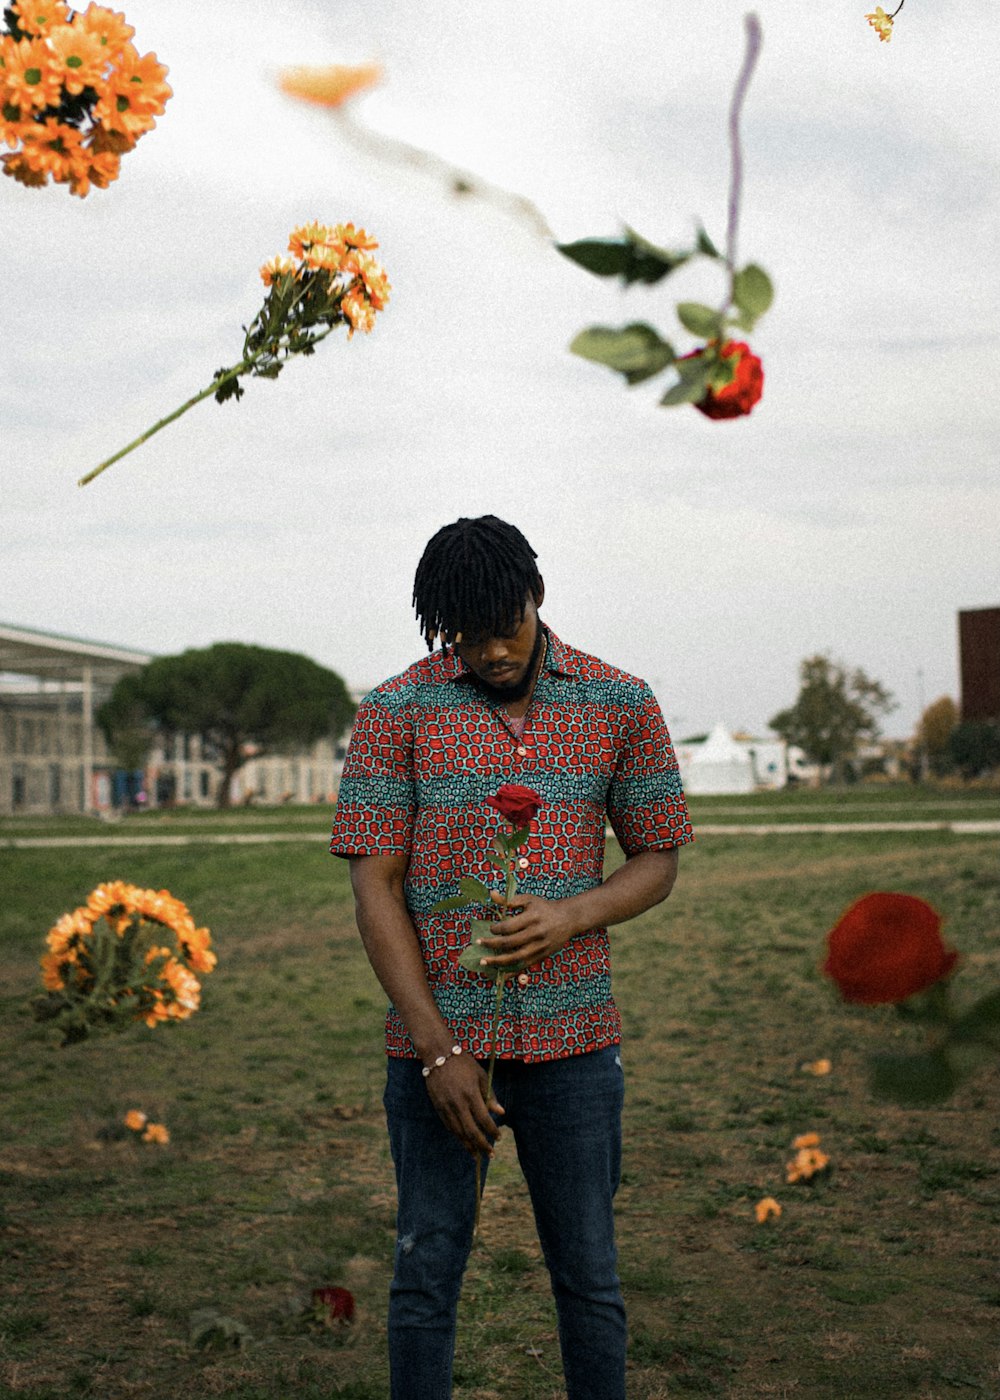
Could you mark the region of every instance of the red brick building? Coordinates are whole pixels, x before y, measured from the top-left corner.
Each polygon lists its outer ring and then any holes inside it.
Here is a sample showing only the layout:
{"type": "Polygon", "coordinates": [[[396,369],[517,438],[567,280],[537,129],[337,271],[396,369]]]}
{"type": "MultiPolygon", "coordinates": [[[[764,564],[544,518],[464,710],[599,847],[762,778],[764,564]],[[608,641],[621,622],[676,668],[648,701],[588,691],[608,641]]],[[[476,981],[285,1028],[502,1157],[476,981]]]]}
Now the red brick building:
{"type": "Polygon", "coordinates": [[[961,692],[961,717],[963,722],[977,721],[1000,722],[1000,606],[959,611],[959,637],[961,692]]]}

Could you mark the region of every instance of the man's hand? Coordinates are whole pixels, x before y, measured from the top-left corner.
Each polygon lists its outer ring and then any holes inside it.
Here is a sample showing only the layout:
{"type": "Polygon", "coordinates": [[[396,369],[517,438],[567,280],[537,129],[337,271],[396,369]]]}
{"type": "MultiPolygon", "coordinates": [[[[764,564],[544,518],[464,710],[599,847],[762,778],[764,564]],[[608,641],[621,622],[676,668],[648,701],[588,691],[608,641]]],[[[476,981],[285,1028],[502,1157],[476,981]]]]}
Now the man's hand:
{"type": "MultiPolygon", "coordinates": [[[[551,900],[517,891],[511,900],[515,913],[494,923],[495,933],[478,939],[486,966],[513,971],[522,966],[530,966],[560,951],[575,934],[625,921],[651,908],[667,897],[676,878],[678,859],[676,847],[661,851],[643,851],[631,856],[600,885],[580,894],[557,900],[551,900]]],[[[503,896],[494,891],[492,898],[496,904],[503,904],[503,896]]]]}
{"type": "Polygon", "coordinates": [[[504,1110],[493,1095],[486,1101],[487,1075],[471,1054],[449,1056],[444,1065],[434,1069],[426,1079],[426,1087],[434,1107],[444,1124],[471,1154],[492,1156],[494,1145],[500,1130],[490,1113],[504,1114],[504,1110]]]}
{"type": "MultiPolygon", "coordinates": [[[[513,913],[492,925],[496,933],[478,940],[487,966],[513,970],[536,963],[560,951],[578,929],[569,914],[569,900],[553,901],[518,891],[513,898],[513,913]]],[[[503,896],[495,891],[492,896],[495,903],[503,905],[503,896]]]]}

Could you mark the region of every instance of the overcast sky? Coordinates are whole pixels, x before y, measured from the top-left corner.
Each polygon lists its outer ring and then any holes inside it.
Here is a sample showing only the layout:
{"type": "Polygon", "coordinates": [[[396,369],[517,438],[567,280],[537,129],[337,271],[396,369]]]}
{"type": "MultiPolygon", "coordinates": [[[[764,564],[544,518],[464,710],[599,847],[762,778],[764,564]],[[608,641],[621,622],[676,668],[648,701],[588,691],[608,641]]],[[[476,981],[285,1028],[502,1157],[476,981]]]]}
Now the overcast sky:
{"type": "Polygon", "coordinates": [[[422,649],[409,603],[414,566],[429,535],[457,515],[492,511],[517,523],[537,550],[549,593],[542,614],[562,637],[650,680],[678,737],[724,723],[757,731],[796,695],[798,661],[820,650],[867,669],[899,698],[886,732],[907,736],[923,703],[957,692],[956,610],[1000,604],[1000,485],[997,478],[998,12],[909,0],[887,45],[864,23],[865,1],[796,8],[761,0],[764,49],[744,113],[745,191],[739,255],[769,269],[778,297],[752,338],[766,371],[765,396],[749,419],[713,423],[690,408],[659,409],[660,380],[627,391],[618,376],[567,354],[567,342],[586,324],[647,320],[684,346],[672,309],[678,299],[720,299],[720,271],[706,262],[650,289],[602,282],[571,265],[531,230],[486,205],[446,197],[432,178],[360,155],[328,114],[282,96],[274,82],[282,65],[381,60],[387,80],[357,108],[367,124],[432,149],[536,201],[559,239],[615,235],[624,222],[667,246],[689,243],[699,219],[722,242],[728,179],[726,113],[743,46],[742,6],[687,0],[548,0],[547,5],[280,0],[126,0],[138,47],[167,63],[175,96],[110,188],[83,199],[0,181],[4,254],[0,620],[165,653],[232,639],[305,652],[364,688],[404,668],[422,649]],[[290,363],[278,382],[250,381],[241,403],[207,401],[82,491],[76,478],[240,358],[242,331],[262,299],[257,267],[308,219],[361,224],[379,238],[394,297],[370,338],[331,336],[312,359],[290,363]]]}

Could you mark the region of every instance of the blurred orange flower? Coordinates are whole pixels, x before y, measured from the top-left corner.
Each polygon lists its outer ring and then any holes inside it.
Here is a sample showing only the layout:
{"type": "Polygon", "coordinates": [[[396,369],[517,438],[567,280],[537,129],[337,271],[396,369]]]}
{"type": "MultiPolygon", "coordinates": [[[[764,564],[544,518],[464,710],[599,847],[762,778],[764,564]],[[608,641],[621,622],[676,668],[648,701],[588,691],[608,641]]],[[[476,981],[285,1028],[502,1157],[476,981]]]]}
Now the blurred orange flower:
{"type": "Polygon", "coordinates": [[[142,1135],[142,1141],[164,1145],[168,1144],[170,1140],[169,1132],[165,1125],[154,1123],[149,1123],[142,1135]]]}
{"type": "Polygon", "coordinates": [[[769,1218],[780,1218],[782,1211],[781,1205],[772,1197],[766,1197],[757,1202],[755,1209],[755,1217],[759,1224],[766,1223],[769,1218]]]}
{"type": "Polygon", "coordinates": [[[791,1144],[796,1153],[795,1158],[786,1164],[786,1182],[791,1183],[810,1180],[816,1175],[826,1169],[830,1160],[827,1154],[819,1149],[820,1137],[815,1131],[797,1136],[791,1144]]]}
{"type": "Polygon", "coordinates": [[[140,1132],[144,1129],[147,1123],[147,1115],[138,1109],[131,1109],[124,1115],[124,1123],[127,1128],[133,1131],[140,1132]]]}
{"type": "Polygon", "coordinates": [[[866,14],[865,18],[875,30],[880,41],[888,41],[892,38],[893,26],[893,16],[887,14],[881,6],[877,6],[875,12],[866,14]]]}
{"type": "Polygon", "coordinates": [[[320,67],[300,66],[282,70],[278,80],[280,88],[287,94],[318,105],[333,108],[340,107],[358,93],[375,85],[383,78],[383,69],[377,62],[357,66],[335,65],[320,67]]]}
{"type": "Polygon", "coordinates": [[[831,1073],[832,1068],[832,1064],[830,1060],[825,1058],[810,1062],[803,1063],[800,1067],[801,1071],[818,1077],[826,1076],[831,1073]]]}

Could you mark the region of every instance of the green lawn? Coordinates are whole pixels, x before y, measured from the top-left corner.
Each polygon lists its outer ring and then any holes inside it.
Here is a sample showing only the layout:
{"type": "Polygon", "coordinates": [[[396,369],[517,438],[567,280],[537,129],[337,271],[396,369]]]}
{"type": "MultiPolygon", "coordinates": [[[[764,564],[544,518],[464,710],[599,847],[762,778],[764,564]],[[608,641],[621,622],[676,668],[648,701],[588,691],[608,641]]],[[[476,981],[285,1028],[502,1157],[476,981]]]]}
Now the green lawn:
{"type": "MultiPolygon", "coordinates": [[[[231,1396],[236,1400],[385,1400],[384,1299],[393,1240],[393,1189],[381,1115],[382,997],[357,943],[345,865],[324,855],[325,808],[233,815],[317,832],[317,843],[5,851],[0,1044],[5,1068],[0,1164],[4,1206],[0,1224],[0,1394],[45,1400],[231,1396]],[[46,928],[103,879],[171,888],[212,931],[220,966],[205,982],[204,1007],[188,1024],[59,1048],[57,1035],[28,1014],[46,928]],[[339,1333],[301,1330],[297,1313],[314,1285],[346,1285],[359,1301],[356,1325],[339,1333]],[[197,1352],[187,1342],[191,1312],[211,1306],[249,1327],[253,1342],[239,1351],[197,1352]],[[132,1106],[169,1125],[170,1146],[141,1145],[120,1123],[132,1106]]],[[[630,1313],[630,1397],[643,1400],[694,1393],[737,1398],[1000,1395],[1000,1287],[995,1250],[1000,1214],[1000,1075],[990,1066],[940,1109],[909,1112],[871,1102],[864,1085],[865,1050],[914,1036],[888,1011],[841,1007],[818,971],[823,934],[849,901],[873,887],[923,895],[946,915],[946,937],[964,952],[955,990],[964,1001],[1000,983],[1000,888],[996,838],[920,833],[706,838],[683,852],[680,880],[669,904],[615,931],[616,993],[626,1023],[626,1160],[619,1215],[622,1272],[630,1313]],[[793,1136],[817,1130],[833,1170],[813,1186],[783,1182],[793,1136]],[[758,1227],[752,1205],[771,1194],[784,1206],[780,1220],[758,1227]],[[834,1064],[828,1077],[809,1076],[800,1066],[825,1056],[834,1064]]],[[[562,1395],[553,1310],[510,1142],[498,1154],[462,1303],[455,1400],[553,1400],[562,1395]]],[[[697,801],[696,818],[713,822],[720,808],[789,809],[772,797],[697,801]]],[[[225,832],[211,813],[130,819],[150,832],[173,823],[225,832]]],[[[793,796],[836,809],[867,799],[867,789],[793,796]]],[[[957,790],[932,800],[994,804],[957,790]]]]}

